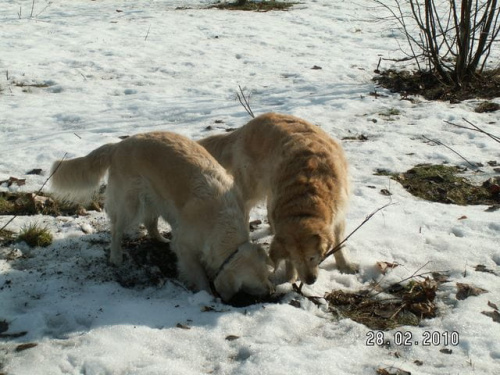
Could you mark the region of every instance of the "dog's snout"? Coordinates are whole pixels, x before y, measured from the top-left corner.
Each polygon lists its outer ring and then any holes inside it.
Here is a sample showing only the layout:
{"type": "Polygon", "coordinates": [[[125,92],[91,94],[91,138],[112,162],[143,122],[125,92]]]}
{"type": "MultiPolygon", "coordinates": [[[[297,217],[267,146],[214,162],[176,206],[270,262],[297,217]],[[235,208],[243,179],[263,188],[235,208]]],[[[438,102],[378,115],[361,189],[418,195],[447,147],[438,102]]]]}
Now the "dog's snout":
{"type": "Polygon", "coordinates": [[[316,282],[317,278],[317,276],[315,275],[309,275],[305,278],[304,282],[309,285],[314,284],[316,282]]]}

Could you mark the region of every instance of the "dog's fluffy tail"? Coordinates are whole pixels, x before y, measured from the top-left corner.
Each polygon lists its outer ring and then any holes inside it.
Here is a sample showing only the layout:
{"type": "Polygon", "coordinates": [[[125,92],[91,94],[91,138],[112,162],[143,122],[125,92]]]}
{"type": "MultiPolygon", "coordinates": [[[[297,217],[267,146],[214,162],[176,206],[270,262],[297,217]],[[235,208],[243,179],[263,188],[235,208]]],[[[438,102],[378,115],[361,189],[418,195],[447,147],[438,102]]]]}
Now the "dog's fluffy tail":
{"type": "Polygon", "coordinates": [[[53,163],[51,171],[51,189],[55,196],[61,199],[68,201],[82,203],[86,203],[91,200],[106,172],[110,166],[113,153],[117,144],[106,144],[93,151],[86,156],[68,160],[59,160],[53,163]]]}
{"type": "Polygon", "coordinates": [[[220,134],[207,137],[202,139],[197,142],[202,146],[226,169],[230,169],[232,164],[232,146],[235,141],[237,131],[232,131],[234,132],[224,134],[220,134]]]}

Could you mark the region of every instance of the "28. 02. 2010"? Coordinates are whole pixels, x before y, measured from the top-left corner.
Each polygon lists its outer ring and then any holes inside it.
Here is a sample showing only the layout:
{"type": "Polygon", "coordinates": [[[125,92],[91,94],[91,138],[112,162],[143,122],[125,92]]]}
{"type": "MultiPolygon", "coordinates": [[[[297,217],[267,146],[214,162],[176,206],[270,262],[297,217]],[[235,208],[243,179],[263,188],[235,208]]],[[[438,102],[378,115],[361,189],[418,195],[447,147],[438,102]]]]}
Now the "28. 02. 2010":
{"type": "Polygon", "coordinates": [[[388,346],[392,343],[397,346],[411,346],[415,345],[430,346],[455,346],[459,345],[459,333],[456,331],[424,331],[420,340],[418,338],[414,338],[413,332],[409,331],[396,331],[390,334],[383,331],[368,331],[366,335],[366,346],[388,346]]]}

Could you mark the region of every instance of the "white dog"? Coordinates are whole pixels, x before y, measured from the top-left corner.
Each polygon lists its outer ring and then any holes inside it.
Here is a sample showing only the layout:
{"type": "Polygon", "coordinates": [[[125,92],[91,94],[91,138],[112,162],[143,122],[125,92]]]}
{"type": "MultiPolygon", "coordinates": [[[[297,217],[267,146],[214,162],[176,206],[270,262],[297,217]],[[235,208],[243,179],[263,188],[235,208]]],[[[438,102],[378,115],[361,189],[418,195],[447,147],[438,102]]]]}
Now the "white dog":
{"type": "Polygon", "coordinates": [[[171,225],[173,234],[172,247],[178,258],[179,276],[188,286],[196,290],[210,291],[210,281],[214,282],[215,289],[226,302],[240,290],[255,295],[264,295],[270,292],[272,285],[269,280],[268,256],[260,246],[249,243],[249,232],[240,195],[231,178],[209,153],[195,142],[172,132],[154,132],[134,136],[117,143],[104,145],[84,157],[62,161],[56,161],[53,165],[52,188],[56,195],[71,201],[80,202],[88,201],[96,190],[105,173],[109,171],[105,207],[111,222],[111,245],[110,262],[119,266],[122,262],[121,241],[124,231],[134,224],[143,221],[150,235],[161,241],[167,241],[160,234],[157,227],[159,215],[171,225]]]}

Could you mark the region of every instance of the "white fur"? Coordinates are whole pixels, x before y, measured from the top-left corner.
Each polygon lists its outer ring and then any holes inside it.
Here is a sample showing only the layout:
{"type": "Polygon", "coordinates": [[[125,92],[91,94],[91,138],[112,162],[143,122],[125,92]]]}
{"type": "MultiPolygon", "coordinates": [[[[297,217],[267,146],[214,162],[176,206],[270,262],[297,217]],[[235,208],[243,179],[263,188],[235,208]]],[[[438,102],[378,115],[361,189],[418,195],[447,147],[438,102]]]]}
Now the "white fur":
{"type": "Polygon", "coordinates": [[[54,162],[53,169],[52,188],[56,195],[75,201],[87,200],[97,188],[107,170],[109,174],[105,207],[111,222],[111,243],[110,262],[119,266],[122,262],[121,240],[125,231],[135,224],[144,223],[150,235],[161,241],[166,241],[159,233],[157,227],[158,217],[162,217],[171,225],[173,233],[172,246],[178,257],[179,276],[188,286],[196,290],[210,290],[209,280],[213,278],[224,261],[238,248],[236,256],[225,266],[214,282],[218,292],[226,301],[241,289],[254,294],[268,294],[272,286],[269,281],[268,256],[261,247],[249,243],[249,235],[242,201],[232,179],[204,148],[184,137],[171,132],[157,132],[137,135],[116,144],[107,144],[80,158],[54,162]]]}

